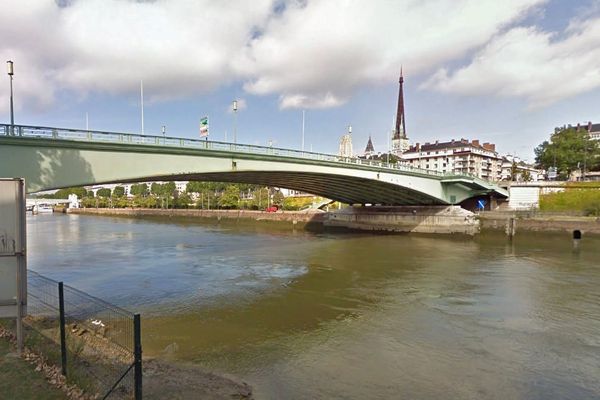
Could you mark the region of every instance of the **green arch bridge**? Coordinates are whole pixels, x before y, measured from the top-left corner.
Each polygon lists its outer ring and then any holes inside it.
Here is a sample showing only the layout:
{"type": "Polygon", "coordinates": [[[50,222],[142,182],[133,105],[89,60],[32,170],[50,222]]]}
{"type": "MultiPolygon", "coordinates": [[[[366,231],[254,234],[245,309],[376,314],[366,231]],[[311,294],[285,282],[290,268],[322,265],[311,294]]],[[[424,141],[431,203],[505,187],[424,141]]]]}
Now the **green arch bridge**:
{"type": "Polygon", "coordinates": [[[411,205],[441,205],[458,204],[478,196],[507,197],[508,193],[496,185],[473,176],[443,173],[415,168],[400,164],[390,164],[374,161],[286,149],[181,138],[31,126],[0,124],[0,177],[25,177],[28,193],[73,186],[123,182],[179,180],[192,180],[249,183],[299,190],[350,204],[411,205]]]}

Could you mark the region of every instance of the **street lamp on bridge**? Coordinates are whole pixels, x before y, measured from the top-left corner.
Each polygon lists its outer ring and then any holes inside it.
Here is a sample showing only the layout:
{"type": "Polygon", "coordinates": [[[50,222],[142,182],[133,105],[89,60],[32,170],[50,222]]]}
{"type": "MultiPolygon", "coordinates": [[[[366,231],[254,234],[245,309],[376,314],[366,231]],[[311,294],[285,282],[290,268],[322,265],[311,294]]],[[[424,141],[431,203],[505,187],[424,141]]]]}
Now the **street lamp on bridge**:
{"type": "Polygon", "coordinates": [[[13,61],[9,60],[8,62],[7,60],[7,71],[10,78],[10,106],[11,124],[11,128],[14,128],[14,119],[13,98],[13,78],[14,72],[13,61]]]}
{"type": "Polygon", "coordinates": [[[232,106],[234,117],[233,136],[233,141],[235,145],[237,142],[237,119],[238,101],[236,100],[234,100],[232,104],[232,106]]]}

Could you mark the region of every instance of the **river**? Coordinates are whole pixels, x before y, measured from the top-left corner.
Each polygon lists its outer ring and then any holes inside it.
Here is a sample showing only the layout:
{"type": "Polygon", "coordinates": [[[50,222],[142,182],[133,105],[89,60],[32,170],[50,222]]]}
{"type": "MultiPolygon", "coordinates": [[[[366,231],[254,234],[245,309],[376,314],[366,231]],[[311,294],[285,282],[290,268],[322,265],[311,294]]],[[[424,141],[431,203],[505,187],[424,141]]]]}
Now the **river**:
{"type": "Polygon", "coordinates": [[[133,311],[142,313],[144,354],[191,362],[220,373],[232,374],[253,385],[256,399],[600,399],[600,238],[585,237],[576,248],[568,235],[518,234],[511,244],[503,235],[483,234],[474,238],[438,236],[312,233],[272,224],[210,224],[180,219],[158,218],[135,219],[76,215],[41,215],[28,217],[29,268],[133,311]]]}

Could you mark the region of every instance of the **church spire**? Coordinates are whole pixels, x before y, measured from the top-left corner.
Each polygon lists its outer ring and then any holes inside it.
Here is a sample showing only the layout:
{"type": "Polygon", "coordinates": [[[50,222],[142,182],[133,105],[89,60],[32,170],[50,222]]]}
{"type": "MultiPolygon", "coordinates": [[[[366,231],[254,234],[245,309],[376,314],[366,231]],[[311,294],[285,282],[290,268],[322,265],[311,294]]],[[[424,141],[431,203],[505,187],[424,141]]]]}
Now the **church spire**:
{"type": "Polygon", "coordinates": [[[396,124],[393,139],[407,139],[406,135],[405,122],[404,102],[403,89],[403,84],[404,80],[403,77],[402,66],[401,69],[399,83],[399,90],[397,107],[396,124]]]}
{"type": "Polygon", "coordinates": [[[367,145],[365,149],[364,155],[368,156],[374,154],[375,152],[371,137],[371,135],[369,135],[369,137],[367,145]]]}

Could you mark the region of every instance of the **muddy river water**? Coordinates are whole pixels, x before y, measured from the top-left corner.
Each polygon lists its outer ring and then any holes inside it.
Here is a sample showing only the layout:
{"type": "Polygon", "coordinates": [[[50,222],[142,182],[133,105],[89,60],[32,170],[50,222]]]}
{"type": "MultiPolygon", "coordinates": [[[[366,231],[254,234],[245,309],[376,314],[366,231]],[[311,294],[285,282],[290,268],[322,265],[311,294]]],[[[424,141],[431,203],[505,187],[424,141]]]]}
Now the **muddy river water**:
{"type": "Polygon", "coordinates": [[[256,399],[600,399],[600,238],[585,237],[576,248],[568,235],[518,234],[511,244],[504,236],[485,233],[474,238],[328,233],[312,233],[275,225],[226,223],[214,224],[166,218],[133,219],[76,215],[41,215],[28,217],[29,268],[126,308],[142,314],[144,354],[195,363],[217,372],[233,375],[253,385],[256,399]]]}

